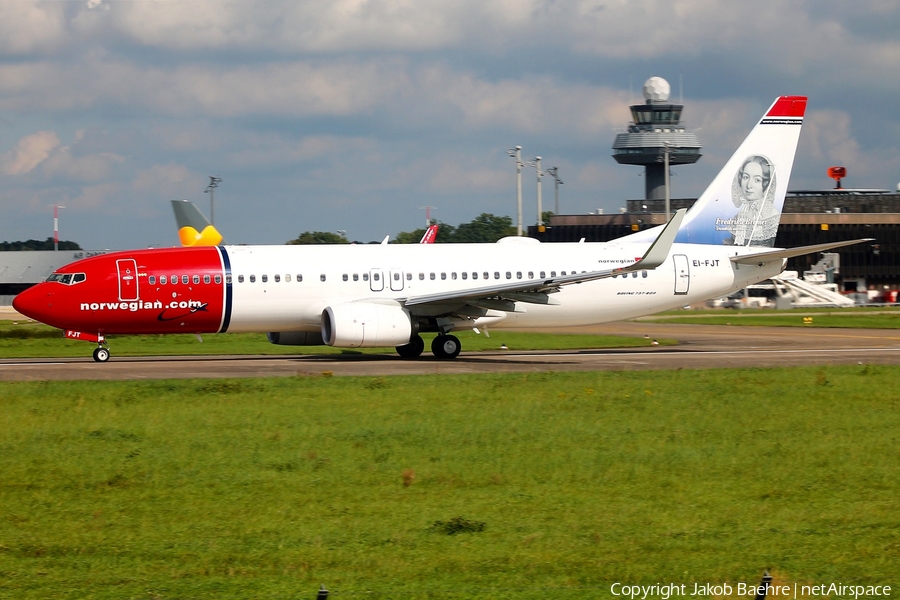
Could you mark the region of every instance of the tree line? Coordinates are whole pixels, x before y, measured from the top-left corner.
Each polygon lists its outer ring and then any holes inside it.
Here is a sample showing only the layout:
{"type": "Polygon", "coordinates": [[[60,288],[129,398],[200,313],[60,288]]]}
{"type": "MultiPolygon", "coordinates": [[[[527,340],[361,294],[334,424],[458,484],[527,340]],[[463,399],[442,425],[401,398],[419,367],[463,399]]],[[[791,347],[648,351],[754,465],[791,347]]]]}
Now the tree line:
{"type": "MultiPolygon", "coordinates": [[[[23,241],[5,242],[0,242],[0,251],[41,251],[54,250],[54,240],[51,236],[44,240],[37,240],[31,239],[23,241]]],[[[58,246],[58,250],[83,250],[77,242],[60,240],[58,246]]]]}
{"type": "MultiPolygon", "coordinates": [[[[470,222],[455,226],[437,222],[439,229],[435,243],[493,243],[504,237],[516,235],[516,229],[513,225],[511,217],[483,213],[470,222]]],[[[351,243],[346,237],[340,234],[331,232],[307,231],[296,238],[286,243],[290,245],[307,244],[346,244],[351,243]]],[[[400,232],[389,242],[403,244],[418,243],[427,229],[422,228],[407,232],[400,232]]]]}

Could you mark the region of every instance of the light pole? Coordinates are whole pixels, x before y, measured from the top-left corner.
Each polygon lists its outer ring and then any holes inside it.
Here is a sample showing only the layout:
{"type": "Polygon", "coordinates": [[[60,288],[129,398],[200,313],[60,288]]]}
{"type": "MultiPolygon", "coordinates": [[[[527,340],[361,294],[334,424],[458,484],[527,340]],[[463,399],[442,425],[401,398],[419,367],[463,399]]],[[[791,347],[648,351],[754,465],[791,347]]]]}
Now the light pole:
{"type": "Polygon", "coordinates": [[[507,153],[510,157],[514,157],[516,161],[517,185],[517,236],[523,236],[522,217],[522,192],[521,171],[523,166],[525,166],[521,159],[521,146],[516,146],[513,148],[508,150],[507,153]]]}
{"type": "Polygon", "coordinates": [[[666,222],[668,222],[670,217],[670,187],[669,160],[671,148],[669,142],[663,142],[664,146],[664,175],[665,197],[665,214],[666,222]]]}
{"type": "Polygon", "coordinates": [[[537,226],[539,231],[543,224],[542,219],[542,178],[544,174],[541,170],[541,157],[537,156],[534,161],[529,162],[527,166],[533,166],[536,170],[537,192],[537,226]]]}
{"type": "Polygon", "coordinates": [[[433,206],[422,206],[418,208],[420,209],[424,209],[426,212],[426,229],[431,226],[431,222],[430,213],[431,209],[437,209],[437,207],[433,206]]]}
{"type": "Polygon", "coordinates": [[[210,221],[214,226],[214,189],[218,187],[218,184],[222,182],[222,179],[218,177],[210,176],[210,182],[208,186],[204,192],[210,194],[210,221]]]}
{"type": "Polygon", "coordinates": [[[558,167],[554,166],[555,167],[548,168],[547,173],[551,175],[554,179],[555,183],[555,210],[554,214],[560,214],[559,209],[559,185],[565,183],[558,177],[558,167]]]}
{"type": "Polygon", "coordinates": [[[58,224],[59,218],[59,209],[67,208],[63,205],[53,204],[54,212],[54,251],[58,251],[59,237],[59,228],[58,224]]]}

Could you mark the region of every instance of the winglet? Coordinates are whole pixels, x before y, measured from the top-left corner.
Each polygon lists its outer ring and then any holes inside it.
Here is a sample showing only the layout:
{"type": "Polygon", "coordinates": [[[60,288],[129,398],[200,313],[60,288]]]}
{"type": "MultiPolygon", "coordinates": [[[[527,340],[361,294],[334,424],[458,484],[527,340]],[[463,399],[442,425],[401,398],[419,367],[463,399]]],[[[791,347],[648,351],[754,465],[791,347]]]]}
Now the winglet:
{"type": "Polygon", "coordinates": [[[683,208],[676,211],[672,218],[646,252],[637,262],[626,269],[633,270],[654,269],[664,263],[667,259],[670,251],[686,213],[688,210],[683,208]]]}

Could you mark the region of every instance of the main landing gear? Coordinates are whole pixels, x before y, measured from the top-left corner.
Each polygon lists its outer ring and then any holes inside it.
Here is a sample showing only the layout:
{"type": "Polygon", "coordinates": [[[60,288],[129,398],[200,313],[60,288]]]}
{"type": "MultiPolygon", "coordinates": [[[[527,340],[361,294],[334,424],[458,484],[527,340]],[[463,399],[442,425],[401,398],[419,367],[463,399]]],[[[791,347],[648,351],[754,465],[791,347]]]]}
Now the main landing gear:
{"type": "MultiPolygon", "coordinates": [[[[439,359],[453,359],[457,357],[461,350],[461,344],[458,338],[452,335],[444,334],[440,334],[432,340],[431,349],[435,357],[439,359]]],[[[424,340],[418,335],[415,335],[408,344],[397,346],[396,350],[402,358],[416,358],[420,356],[424,350],[425,346],[424,340]]]]}
{"type": "Polygon", "coordinates": [[[432,342],[432,351],[435,356],[440,359],[453,359],[457,357],[461,350],[461,344],[458,338],[452,335],[446,334],[441,334],[434,338],[432,342]]]}

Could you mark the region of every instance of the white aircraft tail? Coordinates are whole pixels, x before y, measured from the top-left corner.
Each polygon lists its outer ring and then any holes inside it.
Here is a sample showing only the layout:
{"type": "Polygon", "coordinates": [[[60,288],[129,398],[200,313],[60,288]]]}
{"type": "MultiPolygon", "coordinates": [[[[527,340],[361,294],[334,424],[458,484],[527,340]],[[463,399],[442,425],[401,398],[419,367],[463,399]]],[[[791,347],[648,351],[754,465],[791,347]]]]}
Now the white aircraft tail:
{"type": "MultiPolygon", "coordinates": [[[[805,96],[780,96],[773,104],[687,214],[675,241],[681,243],[772,247],[782,211],[807,102],[805,96]]],[[[624,237],[620,241],[635,242],[651,242],[659,232],[657,227],[624,237]]]]}

